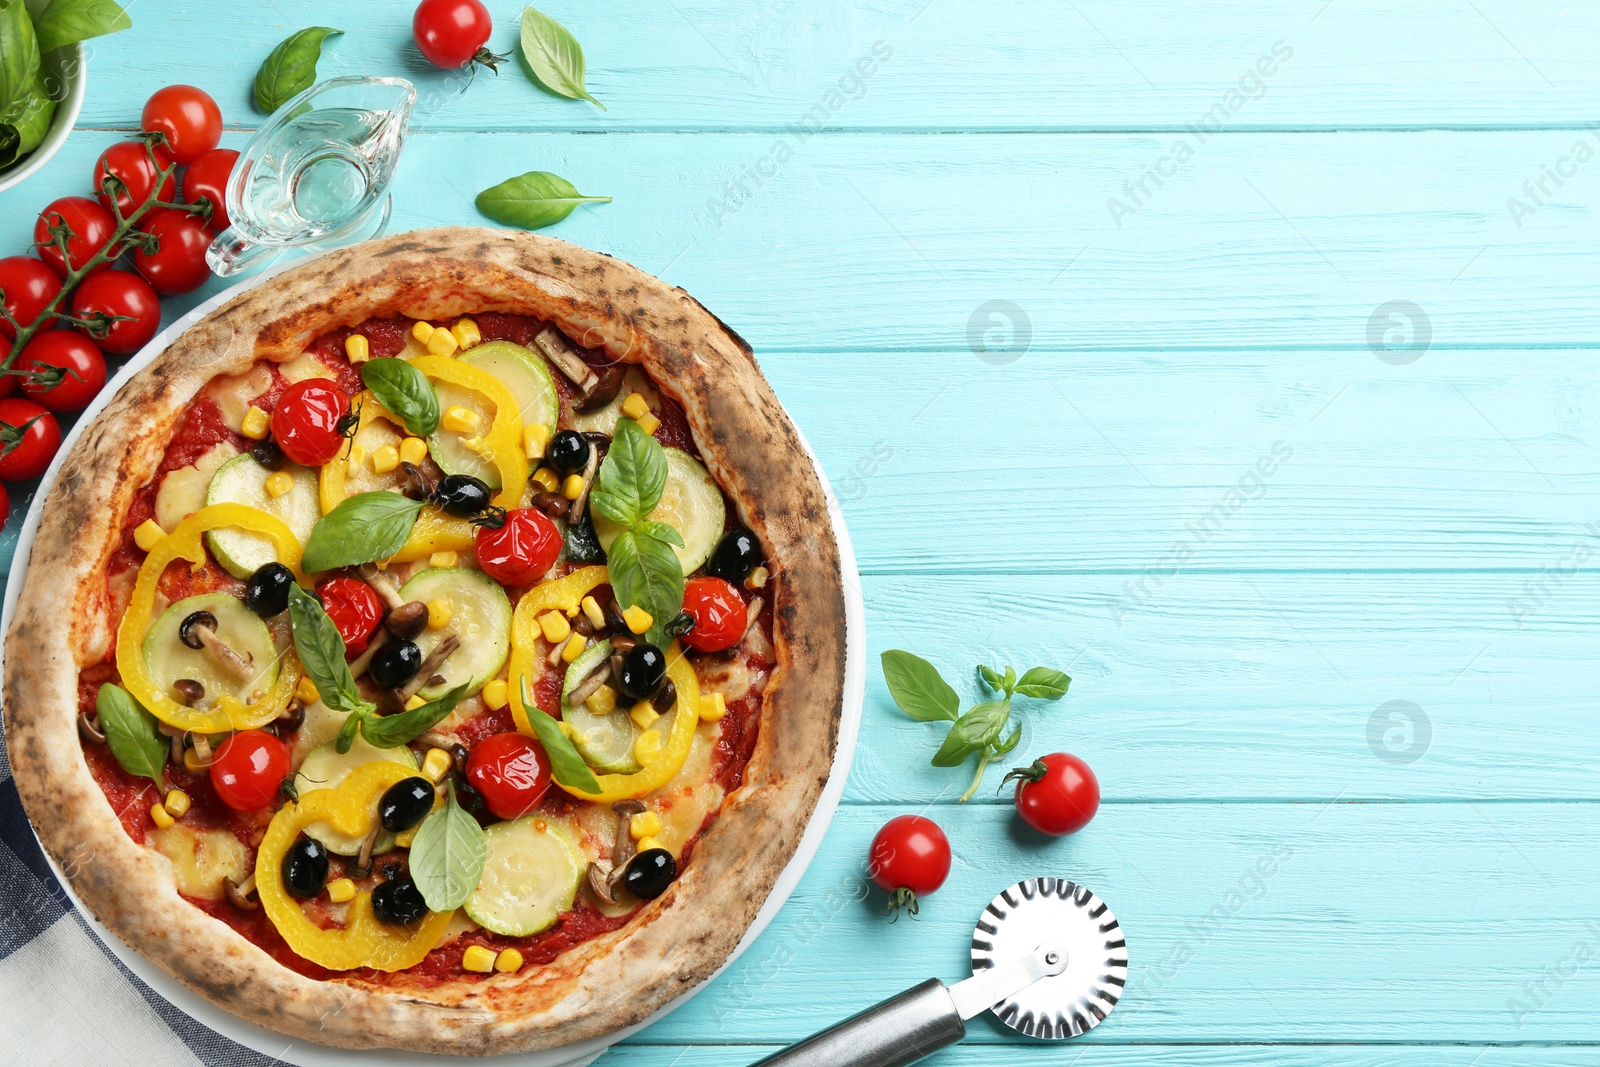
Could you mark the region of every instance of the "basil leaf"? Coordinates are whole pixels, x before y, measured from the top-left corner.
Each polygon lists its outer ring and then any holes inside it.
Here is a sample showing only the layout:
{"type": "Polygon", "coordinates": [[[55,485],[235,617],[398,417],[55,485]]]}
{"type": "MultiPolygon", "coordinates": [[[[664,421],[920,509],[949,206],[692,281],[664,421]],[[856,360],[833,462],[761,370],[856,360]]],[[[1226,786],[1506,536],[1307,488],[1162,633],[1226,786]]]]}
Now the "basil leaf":
{"type": "Polygon", "coordinates": [[[1030,669],[1023,675],[1014,688],[1014,692],[1020,695],[1051,700],[1058,700],[1066,694],[1071,680],[1065,673],[1045,667],[1035,667],[1030,669]]]}
{"type": "Polygon", "coordinates": [[[581,47],[571,33],[557,21],[530,6],[523,13],[520,31],[520,50],[533,77],[541,86],[558,95],[571,99],[584,99],[605,110],[604,106],[585,89],[586,61],[581,47]]]}
{"type": "Polygon", "coordinates": [[[683,547],[685,543],[679,531],[666,523],[644,521],[634,525],[634,531],[640,535],[647,536],[674,546],[683,547]]]}
{"type": "Polygon", "coordinates": [[[658,504],[665,488],[668,472],[662,447],[656,439],[644,433],[636,421],[623,417],[616,425],[612,442],[600,467],[590,504],[604,516],[626,527],[632,527],[646,519],[658,504]]]}
{"type": "Polygon", "coordinates": [[[24,86],[22,94],[0,112],[0,123],[16,130],[17,142],[14,159],[32,152],[40,144],[48,132],[59,103],[50,97],[40,77],[36,76],[24,86]]]}
{"type": "Polygon", "coordinates": [[[459,702],[467,693],[469,686],[464,683],[435,700],[398,714],[367,717],[360,728],[366,741],[379,748],[392,748],[408,744],[428,731],[453,712],[459,702]]]}
{"type": "Polygon", "coordinates": [[[132,28],[132,22],[125,10],[114,0],[53,0],[36,22],[40,52],[47,52],[55,48],[132,28]]]}
{"type": "Polygon", "coordinates": [[[1015,749],[1020,740],[1022,728],[1019,723],[1005,741],[995,744],[991,744],[985,758],[993,760],[1004,756],[1015,749]]]}
{"type": "Polygon", "coordinates": [[[413,840],[408,859],[409,872],[430,910],[439,913],[450,912],[464,904],[478,886],[487,858],[488,849],[485,831],[475,818],[459,806],[452,780],[447,786],[446,805],[434,810],[422,823],[413,840]]]}
{"type": "Polygon", "coordinates": [[[504,225],[533,230],[553,225],[565,219],[582,203],[611,203],[611,196],[584,196],[567,180],[549,172],[531,171],[500,183],[478,194],[474,202],[477,209],[486,216],[504,225]]]}
{"type": "Polygon", "coordinates": [[[336,752],[340,754],[348,753],[353,744],[358,731],[367,717],[367,713],[363,710],[358,708],[349,713],[339,729],[335,741],[336,752]]]}
{"type": "Polygon", "coordinates": [[[150,778],[158,787],[162,786],[162,775],[169,751],[169,740],[160,733],[157,719],[139,704],[131,694],[117,685],[105,683],[98,689],[96,711],[101,729],[114,756],[123,769],[133,776],[150,778]]]}
{"type": "Polygon", "coordinates": [[[372,562],[392,556],[406,543],[424,502],[409,499],[395,492],[373,491],[355,495],[343,501],[317,522],[304,548],[301,567],[308,572],[322,571],[372,562]]]}
{"type": "Polygon", "coordinates": [[[671,545],[646,534],[630,530],[622,533],[614,540],[608,552],[607,572],[620,609],[635,605],[644,609],[654,621],[648,636],[651,643],[662,645],[661,631],[682,609],[685,584],[680,562],[671,545]]]}
{"type": "Polygon", "coordinates": [[[979,676],[990,689],[1001,691],[1004,687],[1004,679],[1000,673],[985,665],[979,664],[977,669],[979,676]]]}
{"type": "Polygon", "coordinates": [[[379,357],[362,364],[360,375],[364,384],[384,407],[403,421],[408,431],[415,436],[426,437],[437,429],[440,413],[437,393],[425,375],[409,362],[401,359],[379,357]]]}
{"type": "Polygon", "coordinates": [[[21,148],[21,137],[16,127],[7,122],[0,121],[0,168],[6,167],[17,160],[22,153],[21,148]]]}
{"type": "Polygon", "coordinates": [[[890,649],[884,652],[881,659],[885,680],[891,696],[899,708],[912,718],[921,721],[957,720],[959,716],[959,698],[933,665],[924,659],[906,651],[890,649]]]}
{"type": "Polygon", "coordinates": [[[538,708],[525,677],[522,681],[522,700],[529,722],[550,763],[552,777],[559,783],[589,794],[600,794],[601,788],[591,769],[579,754],[556,720],[538,708]]]}
{"type": "Polygon", "coordinates": [[[971,754],[993,743],[999,736],[1010,714],[1009,700],[978,704],[960,717],[951,728],[943,744],[931,761],[934,766],[945,767],[960,765],[971,754]]]}
{"type": "Polygon", "coordinates": [[[253,98],[256,108],[264,114],[271,114],[292,98],[316,82],[316,68],[324,41],[330,36],[343,34],[343,30],[326,27],[309,27],[296,32],[280,43],[262,64],[254,81],[253,98]]]}
{"type": "Polygon", "coordinates": [[[23,96],[29,84],[37,77],[40,67],[40,51],[34,27],[23,0],[0,0],[0,110],[8,108],[23,96]]]}
{"type": "Polygon", "coordinates": [[[321,702],[334,710],[350,712],[365,712],[373,706],[362,699],[345,657],[345,646],[336,626],[316,599],[296,584],[290,586],[288,607],[295,649],[302,666],[316,687],[321,702]]]}

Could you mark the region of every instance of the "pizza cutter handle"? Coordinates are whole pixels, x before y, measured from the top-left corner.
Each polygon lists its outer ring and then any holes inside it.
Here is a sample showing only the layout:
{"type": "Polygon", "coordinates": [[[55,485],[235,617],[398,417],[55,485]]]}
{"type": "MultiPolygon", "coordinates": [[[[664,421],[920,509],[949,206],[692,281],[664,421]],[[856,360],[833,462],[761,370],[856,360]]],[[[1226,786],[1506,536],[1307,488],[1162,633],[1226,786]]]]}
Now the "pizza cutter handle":
{"type": "Polygon", "coordinates": [[[752,1067],[903,1067],[964,1038],[966,1027],[948,988],[939,979],[932,979],[870,1008],[844,1022],[760,1061],[752,1067]]]}

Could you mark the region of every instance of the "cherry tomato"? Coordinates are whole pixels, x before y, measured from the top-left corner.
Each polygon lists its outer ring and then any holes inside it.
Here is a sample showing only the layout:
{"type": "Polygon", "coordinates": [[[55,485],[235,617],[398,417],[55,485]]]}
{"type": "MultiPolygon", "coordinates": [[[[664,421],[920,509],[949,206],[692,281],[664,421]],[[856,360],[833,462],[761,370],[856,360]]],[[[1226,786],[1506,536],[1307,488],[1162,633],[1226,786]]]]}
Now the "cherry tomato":
{"type": "Polygon", "coordinates": [[[333,459],[343,445],[351,399],[344,390],[322,379],[307,379],[287,387],[280,396],[272,413],[271,428],[274,441],[289,459],[303,466],[319,466],[333,459]]]}
{"type": "Polygon", "coordinates": [[[20,398],[0,399],[0,478],[9,481],[26,480],[40,476],[49,465],[61,443],[60,429],[55,417],[46,408],[31,400],[20,398]]]}
{"type": "Polygon", "coordinates": [[[940,827],[927,817],[903,815],[890,820],[875,836],[869,851],[868,873],[877,886],[891,893],[889,910],[897,919],[901,906],[914,915],[918,913],[918,898],[936,891],[946,881],[951,865],[951,854],[948,840],[940,827]]]}
{"type": "MultiPolygon", "coordinates": [[[[116,143],[102,153],[94,168],[93,183],[98,201],[110,213],[113,201],[103,190],[103,183],[108,174],[119,178],[126,188],[117,195],[115,202],[123,218],[127,218],[148,200],[156,185],[159,169],[172,166],[172,158],[165,149],[155,146],[148,151],[144,140],[129,140],[116,143]]],[[[177,184],[175,175],[170,173],[160,187],[159,200],[173,202],[177,184]]]]}
{"type": "Polygon", "coordinates": [[[234,166],[240,154],[237,150],[216,148],[201,155],[188,165],[184,175],[182,187],[184,202],[195,205],[202,197],[210,202],[212,209],[209,227],[218,234],[231,224],[226,209],[226,188],[234,166]]]}
{"type": "Polygon", "coordinates": [[[366,583],[351,577],[339,576],[317,583],[316,590],[323,600],[324,609],[337,628],[345,645],[347,658],[352,658],[364,652],[385,611],[375,591],[366,583]]]}
{"type": "Polygon", "coordinates": [[[543,748],[534,741],[516,732],[509,732],[490,736],[477,744],[470,752],[465,771],[468,782],[481,793],[490,812],[500,819],[515,819],[527,814],[547,792],[550,784],[550,765],[543,748]]]}
{"type": "Polygon", "coordinates": [[[106,366],[100,351],[91,341],[73,331],[53,330],[36,335],[21,352],[19,366],[30,373],[22,378],[22,393],[53,411],[66,412],[82,410],[95,397],[106,382],[106,366]]]}
{"type": "Polygon", "coordinates": [[[209,773],[212,785],[219,798],[230,808],[245,812],[262,810],[274,802],[281,784],[291,771],[290,753],[286,745],[275,736],[262,730],[248,730],[232,734],[217,748],[209,773]]]}
{"type": "Polygon", "coordinates": [[[139,350],[153,338],[160,326],[161,311],[158,294],[140,275],[129,271],[113,270],[92,275],[79,284],[72,297],[72,315],[81,319],[100,314],[124,317],[126,321],[112,322],[103,338],[97,338],[87,327],[74,326],[75,330],[94,341],[106,354],[129,355],[139,350]]]}
{"type": "Polygon", "coordinates": [[[204,254],[214,237],[199,216],[177,209],[161,209],[141,221],[141,229],[155,237],[157,244],[155,252],[147,252],[142,248],[136,248],[133,259],[135,267],[156,291],[164,295],[184,294],[199,288],[212,276],[204,254]]]}
{"type": "MultiPolygon", "coordinates": [[[[68,196],[53,201],[40,214],[34,228],[34,240],[40,258],[64,279],[70,270],[77,270],[110,242],[116,227],[114,217],[95,200],[85,196],[68,196]],[[49,227],[64,224],[70,227],[71,233],[67,242],[67,258],[63,256],[49,227]]],[[[109,269],[109,259],[96,266],[95,271],[109,269]]]]}
{"type": "MultiPolygon", "coordinates": [[[[41,260],[30,256],[11,256],[0,259],[0,289],[4,294],[4,306],[8,314],[23,326],[31,326],[61,289],[61,278],[41,260]]],[[[9,339],[15,338],[15,331],[5,319],[0,319],[0,334],[9,339]]]]}
{"type": "Polygon", "coordinates": [[[499,59],[483,47],[490,36],[492,24],[489,12],[481,0],[422,0],[414,14],[413,29],[418,48],[429,62],[442,69],[458,69],[475,60],[493,68],[499,59]]]}
{"type": "Polygon", "coordinates": [[[158,89],[144,105],[141,118],[141,129],[146,132],[163,134],[166,139],[166,148],[177,163],[188,164],[218,145],[222,130],[222,115],[214,99],[202,90],[193,86],[180,84],[158,89]]]}
{"type": "Polygon", "coordinates": [[[0,529],[3,529],[8,524],[9,518],[10,503],[9,494],[6,490],[3,484],[0,484],[0,529]]]}
{"type": "Polygon", "coordinates": [[[563,539],[553,520],[538,510],[529,508],[506,511],[503,524],[498,526],[488,525],[488,519],[477,529],[475,547],[478,563],[484,572],[506,587],[531,586],[554,565],[562,549],[563,539]]]}
{"type": "Polygon", "coordinates": [[[703,651],[719,651],[737,644],[743,637],[746,627],[746,606],[740,593],[726,580],[713,577],[699,577],[686,581],[683,608],[694,620],[694,627],[681,638],[684,643],[703,651]]]}
{"type": "Polygon", "coordinates": [[[1016,780],[1015,804],[1018,814],[1028,825],[1041,832],[1055,836],[1072,834],[1086,826],[1096,814],[1100,799],[1100,789],[1096,776],[1084,761],[1070,753],[1050,753],[1036,760],[1030,766],[1013,769],[1004,780],[1016,780]]]}

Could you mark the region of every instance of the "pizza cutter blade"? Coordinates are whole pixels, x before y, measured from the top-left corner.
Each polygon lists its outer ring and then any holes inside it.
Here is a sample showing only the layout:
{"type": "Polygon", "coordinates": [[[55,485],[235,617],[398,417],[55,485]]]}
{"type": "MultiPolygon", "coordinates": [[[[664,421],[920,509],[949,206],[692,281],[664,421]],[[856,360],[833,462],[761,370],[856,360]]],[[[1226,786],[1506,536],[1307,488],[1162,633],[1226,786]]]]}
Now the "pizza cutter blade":
{"type": "Polygon", "coordinates": [[[1036,878],[1016,883],[995,897],[980,916],[971,944],[973,976],[950,986],[934,978],[759,1062],[753,1067],[903,1067],[965,1037],[965,1021],[991,1009],[1002,1023],[1032,1038],[1062,1039],[1082,1034],[1102,1021],[1117,1004],[1127,980],[1127,945],[1114,914],[1093,892],[1066,879],[1036,878]]]}

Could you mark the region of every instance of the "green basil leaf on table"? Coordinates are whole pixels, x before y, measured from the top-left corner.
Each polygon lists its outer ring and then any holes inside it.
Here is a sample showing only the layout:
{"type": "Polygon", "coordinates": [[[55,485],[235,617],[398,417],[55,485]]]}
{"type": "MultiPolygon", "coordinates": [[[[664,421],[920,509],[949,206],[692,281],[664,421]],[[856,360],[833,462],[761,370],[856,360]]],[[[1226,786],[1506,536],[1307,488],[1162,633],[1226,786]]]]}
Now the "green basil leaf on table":
{"type": "Polygon", "coordinates": [[[900,709],[913,719],[924,722],[946,720],[953,722],[959,718],[959,697],[933,665],[924,659],[906,651],[892,649],[884,652],[881,658],[884,675],[891,697],[900,709]]]}
{"type": "Polygon", "coordinates": [[[402,359],[379,357],[362,364],[360,374],[363,383],[386,409],[404,422],[407,430],[415,436],[426,437],[437,429],[440,416],[439,401],[434,387],[424,374],[409,362],[402,359]]]}
{"type": "Polygon", "coordinates": [[[665,523],[646,521],[641,521],[634,526],[634,532],[674,546],[683,547],[685,543],[682,536],[677,529],[665,523]]]}
{"type": "Polygon", "coordinates": [[[601,788],[591,769],[578,752],[557,721],[538,707],[525,677],[522,682],[522,700],[529,722],[550,763],[552,776],[558,783],[592,794],[601,793],[601,788]]]}
{"type": "Polygon", "coordinates": [[[991,745],[986,753],[986,759],[997,759],[1013,751],[1019,742],[1022,730],[1022,725],[1018,724],[1004,741],[991,745]]]}
{"type": "Polygon", "coordinates": [[[452,780],[447,786],[446,805],[434,810],[422,823],[413,840],[408,859],[409,872],[429,909],[437,913],[449,912],[463,905],[478,886],[486,862],[488,849],[485,831],[474,817],[461,808],[456,799],[454,785],[452,780]]]}
{"type": "Polygon", "coordinates": [[[668,470],[662,446],[656,439],[644,433],[635,420],[623,417],[616,425],[612,442],[600,467],[590,503],[606,517],[630,528],[645,519],[659,503],[668,478],[668,470]]]}
{"type": "Polygon", "coordinates": [[[464,683],[439,698],[410,710],[395,714],[382,716],[368,716],[361,725],[361,733],[368,742],[377,748],[392,748],[411,743],[451,714],[470,687],[464,683]]]}
{"type": "Polygon", "coordinates": [[[586,91],[586,62],[583,51],[576,38],[560,23],[529,5],[523,12],[520,29],[520,50],[529,70],[539,85],[556,94],[571,99],[585,99],[606,111],[605,106],[586,91]]]}
{"type": "Polygon", "coordinates": [[[262,64],[254,81],[253,100],[257,109],[264,114],[271,114],[289,100],[315,83],[317,62],[320,58],[324,41],[330,36],[343,34],[343,30],[326,27],[309,27],[296,32],[280,43],[262,64]]]}
{"type": "Polygon", "coordinates": [[[1028,670],[1015,685],[1014,692],[1019,695],[1050,700],[1058,700],[1066,694],[1071,680],[1069,676],[1060,671],[1044,667],[1035,667],[1028,670]]]}
{"type": "Polygon", "coordinates": [[[358,494],[343,501],[317,522],[304,548],[301,567],[308,572],[316,572],[373,562],[393,555],[406,543],[424,502],[407,498],[397,493],[381,490],[358,494]]]}
{"type": "Polygon", "coordinates": [[[1011,713],[1009,700],[979,703],[961,716],[951,728],[940,748],[931,760],[933,766],[948,767],[960,765],[970,755],[992,744],[1000,735],[1011,713]]]}
{"type": "Polygon", "coordinates": [[[40,51],[33,23],[23,0],[0,0],[0,110],[6,110],[27,91],[28,84],[36,79],[40,68],[40,51]]]}
{"type": "Polygon", "coordinates": [[[478,211],[500,224],[530,230],[536,230],[561,222],[581,203],[611,203],[611,196],[584,196],[567,180],[549,172],[532,171],[509,179],[479,193],[474,202],[478,211]]]}
{"type": "Polygon", "coordinates": [[[101,685],[97,695],[96,710],[100,727],[114,756],[121,767],[130,774],[151,779],[158,787],[162,786],[162,774],[170,747],[168,739],[161,734],[156,718],[139,704],[131,694],[117,685],[106,683],[101,685]]]}
{"type": "Polygon", "coordinates": [[[345,657],[345,646],[336,626],[316,598],[297,585],[290,586],[288,607],[294,645],[301,665],[316,687],[321,702],[333,710],[365,713],[372,705],[362,699],[345,657]]]}
{"type": "Polygon", "coordinates": [[[0,167],[5,167],[16,161],[22,153],[21,146],[21,138],[16,126],[0,120],[0,167]]]}
{"type": "Polygon", "coordinates": [[[36,22],[40,52],[132,28],[132,22],[125,10],[114,0],[53,0],[36,22]]]}
{"type": "Polygon", "coordinates": [[[618,535],[608,552],[607,573],[620,609],[636,605],[644,609],[654,621],[646,638],[652,643],[662,646],[662,630],[682,609],[685,584],[680,562],[671,545],[645,534],[629,530],[618,535]]]}

